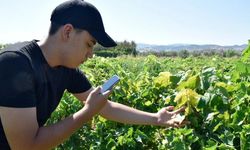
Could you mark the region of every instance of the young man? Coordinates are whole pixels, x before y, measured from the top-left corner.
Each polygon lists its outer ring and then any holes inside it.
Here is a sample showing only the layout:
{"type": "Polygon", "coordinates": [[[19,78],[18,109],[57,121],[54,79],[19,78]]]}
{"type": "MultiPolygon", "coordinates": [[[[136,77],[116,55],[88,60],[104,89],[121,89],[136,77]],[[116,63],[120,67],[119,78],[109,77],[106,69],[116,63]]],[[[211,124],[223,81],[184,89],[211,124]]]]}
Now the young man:
{"type": "Polygon", "coordinates": [[[48,38],[42,43],[37,43],[37,41],[32,41],[25,46],[17,50],[10,51],[10,50],[5,51],[0,54],[0,131],[0,149],[26,150],[41,149],[50,149],[61,143],[85,123],[89,121],[94,115],[99,114],[108,119],[124,123],[150,125],[180,127],[186,123],[179,123],[174,116],[184,110],[184,108],[174,111],[172,106],[162,108],[158,113],[149,113],[134,109],[124,105],[106,100],[112,91],[108,91],[103,94],[100,93],[100,87],[93,88],[83,73],[77,67],[89,58],[91,58],[93,53],[93,46],[97,42],[106,47],[111,47],[117,45],[105,32],[101,16],[97,9],[92,5],[81,0],[72,0],[63,3],[54,9],[51,16],[51,25],[48,38]],[[55,124],[48,126],[43,125],[57,106],[65,90],[71,92],[76,98],[85,103],[83,108],[71,116],[62,120],[55,124]]]}

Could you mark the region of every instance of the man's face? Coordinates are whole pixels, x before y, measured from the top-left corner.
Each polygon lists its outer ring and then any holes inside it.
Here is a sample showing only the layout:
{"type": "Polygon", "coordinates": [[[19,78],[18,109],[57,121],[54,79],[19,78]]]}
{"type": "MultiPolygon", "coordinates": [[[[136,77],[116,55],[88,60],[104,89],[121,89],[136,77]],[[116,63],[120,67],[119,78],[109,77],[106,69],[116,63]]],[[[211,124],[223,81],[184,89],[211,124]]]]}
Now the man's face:
{"type": "Polygon", "coordinates": [[[73,68],[77,68],[78,66],[86,61],[87,61],[87,59],[92,57],[93,55],[93,48],[96,43],[96,40],[86,31],[84,30],[80,32],[74,31],[72,38],[70,41],[70,48],[71,50],[70,55],[68,58],[69,62],[68,67],[73,68]]]}

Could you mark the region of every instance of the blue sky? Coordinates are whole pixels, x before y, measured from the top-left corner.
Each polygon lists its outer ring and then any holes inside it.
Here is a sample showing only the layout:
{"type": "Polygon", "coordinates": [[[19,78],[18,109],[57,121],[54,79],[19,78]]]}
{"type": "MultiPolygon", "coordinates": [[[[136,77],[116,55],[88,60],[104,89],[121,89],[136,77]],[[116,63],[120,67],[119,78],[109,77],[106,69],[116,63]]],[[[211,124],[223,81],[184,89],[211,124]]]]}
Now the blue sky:
{"type": "MultiPolygon", "coordinates": [[[[114,40],[119,41],[127,40],[129,41],[133,40],[138,43],[157,44],[174,44],[178,43],[191,44],[217,44],[224,45],[247,44],[250,37],[250,13],[249,8],[250,4],[250,0],[153,0],[87,0],[96,6],[101,13],[106,31],[114,40]]],[[[46,38],[48,32],[50,15],[53,9],[64,0],[4,0],[0,2],[0,16],[1,20],[0,27],[0,43],[10,43],[35,39],[41,39],[46,38]]]]}

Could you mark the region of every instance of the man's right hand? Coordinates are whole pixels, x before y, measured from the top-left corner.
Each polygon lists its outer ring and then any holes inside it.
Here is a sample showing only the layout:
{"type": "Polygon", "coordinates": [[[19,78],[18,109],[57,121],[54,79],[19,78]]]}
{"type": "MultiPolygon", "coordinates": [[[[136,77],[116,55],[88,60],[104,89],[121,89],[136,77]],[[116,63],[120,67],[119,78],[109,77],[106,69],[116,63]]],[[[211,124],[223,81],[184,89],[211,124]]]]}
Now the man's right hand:
{"type": "Polygon", "coordinates": [[[26,108],[22,108],[0,107],[0,116],[1,120],[8,142],[12,150],[18,149],[22,150],[33,149],[51,149],[61,143],[71,135],[85,123],[87,122],[103,108],[107,102],[107,99],[111,92],[112,91],[108,91],[103,94],[101,94],[100,86],[90,92],[87,98],[84,108],[70,116],[52,125],[39,127],[37,120],[36,107],[26,108]]]}
{"type": "Polygon", "coordinates": [[[88,96],[85,104],[84,109],[86,109],[88,113],[91,113],[89,114],[93,116],[98,113],[99,113],[100,110],[104,107],[107,102],[108,97],[111,93],[111,91],[106,91],[105,93],[101,93],[101,89],[102,88],[98,87],[96,88],[90,92],[89,96],[88,96]]]}

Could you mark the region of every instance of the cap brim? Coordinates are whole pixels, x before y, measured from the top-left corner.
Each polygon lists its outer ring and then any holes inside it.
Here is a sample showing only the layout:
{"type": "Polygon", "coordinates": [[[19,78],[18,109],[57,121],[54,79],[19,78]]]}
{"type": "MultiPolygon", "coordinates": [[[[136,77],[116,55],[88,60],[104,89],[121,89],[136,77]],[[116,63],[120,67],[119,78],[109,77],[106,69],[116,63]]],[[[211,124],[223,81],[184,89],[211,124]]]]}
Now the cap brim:
{"type": "Polygon", "coordinates": [[[117,44],[106,32],[96,31],[89,31],[92,36],[96,39],[98,43],[104,47],[112,47],[117,46],[117,44]]]}

